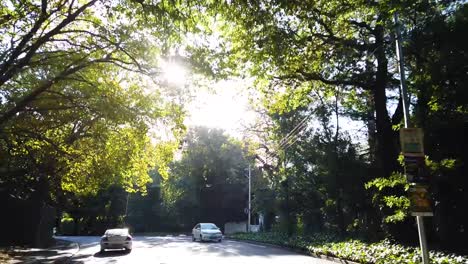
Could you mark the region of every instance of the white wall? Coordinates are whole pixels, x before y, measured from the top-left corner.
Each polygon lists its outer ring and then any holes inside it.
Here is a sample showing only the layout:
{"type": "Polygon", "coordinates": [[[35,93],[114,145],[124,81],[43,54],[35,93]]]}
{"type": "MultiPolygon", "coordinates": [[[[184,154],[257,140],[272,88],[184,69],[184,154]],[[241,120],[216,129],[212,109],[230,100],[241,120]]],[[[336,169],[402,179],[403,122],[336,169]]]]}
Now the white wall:
{"type": "Polygon", "coordinates": [[[251,225],[250,228],[251,228],[251,232],[255,232],[253,233],[259,232],[260,226],[261,225],[251,225]]]}
{"type": "Polygon", "coordinates": [[[247,225],[247,221],[242,221],[244,222],[229,222],[225,223],[224,229],[224,233],[227,234],[232,234],[238,232],[246,232],[247,225]]]}
{"type": "MultiPolygon", "coordinates": [[[[225,223],[224,229],[224,233],[227,234],[232,234],[238,232],[246,232],[247,230],[247,221],[243,221],[241,222],[229,222],[225,223]]],[[[251,232],[258,232],[260,226],[258,225],[251,225],[251,232]]]]}

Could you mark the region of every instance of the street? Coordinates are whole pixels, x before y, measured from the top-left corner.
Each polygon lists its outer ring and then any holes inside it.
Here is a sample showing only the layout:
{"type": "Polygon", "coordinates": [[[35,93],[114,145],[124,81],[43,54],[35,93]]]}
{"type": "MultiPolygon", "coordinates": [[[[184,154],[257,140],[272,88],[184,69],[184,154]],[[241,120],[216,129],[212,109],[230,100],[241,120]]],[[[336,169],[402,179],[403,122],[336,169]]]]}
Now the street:
{"type": "Polygon", "coordinates": [[[80,251],[72,258],[71,263],[75,264],[88,263],[147,263],[160,264],[183,263],[219,263],[260,264],[264,263],[273,264],[277,263],[300,264],[330,264],[334,262],[319,259],[299,254],[278,248],[226,240],[220,243],[208,242],[192,242],[190,237],[184,236],[167,236],[163,237],[151,236],[135,236],[133,242],[133,248],[132,252],[128,254],[122,251],[107,251],[104,253],[99,253],[99,237],[61,237],[59,238],[80,243],[80,251]]]}

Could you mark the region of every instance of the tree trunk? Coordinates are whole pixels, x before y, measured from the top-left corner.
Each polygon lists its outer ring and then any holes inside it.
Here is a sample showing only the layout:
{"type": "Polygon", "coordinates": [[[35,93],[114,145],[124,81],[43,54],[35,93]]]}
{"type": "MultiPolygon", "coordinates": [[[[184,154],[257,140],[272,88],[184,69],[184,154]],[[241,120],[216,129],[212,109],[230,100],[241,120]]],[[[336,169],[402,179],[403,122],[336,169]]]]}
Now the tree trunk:
{"type": "Polygon", "coordinates": [[[375,113],[375,109],[373,99],[373,95],[369,93],[366,97],[367,104],[369,107],[366,114],[366,122],[368,137],[369,153],[368,157],[370,162],[373,164],[376,162],[376,130],[375,113]]]}
{"type": "Polygon", "coordinates": [[[44,232],[43,230],[44,226],[43,225],[43,221],[45,218],[44,214],[46,210],[45,209],[46,202],[49,188],[48,187],[47,175],[42,174],[36,186],[35,192],[33,196],[33,201],[35,202],[38,209],[37,212],[38,212],[36,225],[34,237],[34,242],[33,246],[38,247],[43,247],[47,239],[43,236],[44,232]]]}
{"type": "Polygon", "coordinates": [[[397,170],[398,166],[397,159],[397,150],[395,142],[395,134],[392,129],[392,125],[387,108],[386,88],[388,81],[388,61],[386,57],[384,46],[384,35],[382,26],[376,26],[376,51],[375,53],[377,61],[376,81],[373,90],[373,98],[375,106],[377,138],[377,165],[381,175],[375,175],[381,177],[389,177],[393,171],[397,170]]]}

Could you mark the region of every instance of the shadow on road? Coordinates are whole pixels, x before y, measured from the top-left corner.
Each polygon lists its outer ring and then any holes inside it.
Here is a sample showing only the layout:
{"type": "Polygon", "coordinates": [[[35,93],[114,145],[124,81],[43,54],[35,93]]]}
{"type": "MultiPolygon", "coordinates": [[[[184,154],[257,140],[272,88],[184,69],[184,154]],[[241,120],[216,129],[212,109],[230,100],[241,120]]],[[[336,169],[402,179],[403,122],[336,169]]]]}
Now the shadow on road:
{"type": "Polygon", "coordinates": [[[93,255],[96,258],[100,258],[115,257],[124,256],[130,254],[130,252],[129,251],[121,250],[111,250],[113,251],[98,252],[93,255]]]}
{"type": "Polygon", "coordinates": [[[81,244],[80,247],[82,249],[84,249],[97,246],[98,245],[100,245],[100,242],[95,242],[93,243],[81,244]]]}
{"type": "MultiPolygon", "coordinates": [[[[20,252],[9,252],[9,256],[10,260],[8,260],[12,263],[41,263],[41,261],[46,261],[44,260],[50,259],[51,263],[53,261],[61,261],[59,260],[65,259],[71,255],[67,252],[60,251],[56,250],[36,250],[38,251],[20,252]]],[[[1,260],[0,263],[4,263],[1,260]]]]}
{"type": "MultiPolygon", "coordinates": [[[[110,258],[126,256],[127,255],[131,253],[123,250],[111,250],[113,251],[97,252],[93,254],[81,254],[73,257],[69,263],[72,264],[83,264],[88,262],[90,257],[99,258],[110,258]]],[[[106,261],[106,263],[110,263],[117,262],[117,259],[112,259],[108,261],[106,261]]]]}
{"type": "Polygon", "coordinates": [[[71,264],[81,264],[85,263],[86,259],[87,259],[93,255],[91,254],[80,254],[82,255],[75,256],[68,262],[71,264]]]}

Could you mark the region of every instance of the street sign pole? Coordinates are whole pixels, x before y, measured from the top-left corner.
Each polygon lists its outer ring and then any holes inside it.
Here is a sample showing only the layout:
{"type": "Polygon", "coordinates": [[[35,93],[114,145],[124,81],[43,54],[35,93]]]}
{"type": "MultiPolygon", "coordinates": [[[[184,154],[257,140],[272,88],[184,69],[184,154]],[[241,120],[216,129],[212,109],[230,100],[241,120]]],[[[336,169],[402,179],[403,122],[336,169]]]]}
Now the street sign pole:
{"type": "MultiPolygon", "coordinates": [[[[401,35],[399,22],[398,15],[395,11],[394,15],[394,19],[396,27],[396,43],[397,55],[400,77],[401,90],[402,100],[404,112],[404,120],[405,128],[410,128],[409,115],[409,108],[407,91],[405,74],[404,65],[404,60],[403,53],[401,45],[401,35]]],[[[424,222],[423,214],[415,213],[418,230],[421,251],[422,261],[423,264],[429,264],[429,256],[427,246],[427,242],[425,233],[424,222]]]]}
{"type": "Polygon", "coordinates": [[[425,232],[424,223],[424,216],[420,215],[416,215],[416,219],[418,228],[418,232],[419,236],[421,250],[422,252],[422,259],[424,264],[428,264],[429,262],[429,256],[428,252],[427,243],[425,232]]]}

